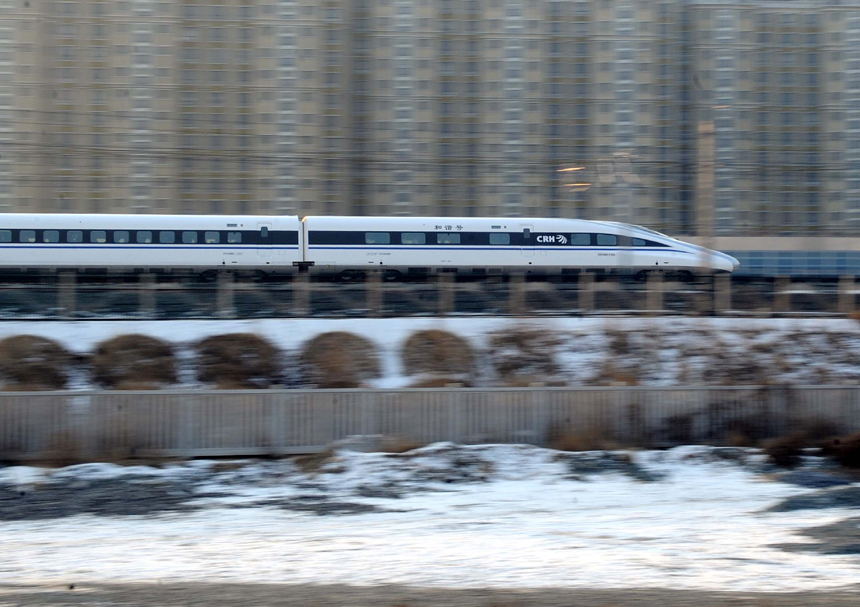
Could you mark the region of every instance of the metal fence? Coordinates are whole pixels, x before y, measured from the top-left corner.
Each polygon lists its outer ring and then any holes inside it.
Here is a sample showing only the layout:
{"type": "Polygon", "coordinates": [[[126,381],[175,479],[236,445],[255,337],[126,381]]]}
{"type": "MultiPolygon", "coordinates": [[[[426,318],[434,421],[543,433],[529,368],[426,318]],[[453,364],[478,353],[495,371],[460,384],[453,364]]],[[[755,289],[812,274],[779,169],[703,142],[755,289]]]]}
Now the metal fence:
{"type": "Polygon", "coordinates": [[[332,317],[369,316],[384,317],[461,314],[504,315],[576,315],[629,313],[716,314],[746,316],[794,315],[798,316],[845,315],[857,311],[858,286],[853,275],[837,280],[802,281],[779,278],[768,280],[731,279],[727,276],[700,276],[689,282],[676,282],[655,274],[644,282],[608,276],[528,277],[519,275],[478,280],[443,274],[421,282],[386,282],[379,273],[369,273],[363,282],[348,284],[312,279],[306,274],[278,280],[237,282],[234,276],[225,273],[217,282],[200,283],[190,279],[162,277],[146,274],[133,278],[100,281],[76,277],[72,272],[50,276],[23,278],[16,282],[0,284],[0,319],[151,319],[332,317]]]}
{"type": "Polygon", "coordinates": [[[8,461],[75,461],[159,457],[254,456],[319,452],[334,442],[356,436],[383,437],[419,444],[441,441],[463,443],[525,443],[545,445],[560,437],[604,440],[618,445],[661,446],[696,443],[723,444],[741,437],[752,440],[781,435],[798,428],[825,426],[840,434],[860,431],[860,387],[628,388],[430,389],[380,390],[296,390],[0,393],[0,459],[8,461]]]}

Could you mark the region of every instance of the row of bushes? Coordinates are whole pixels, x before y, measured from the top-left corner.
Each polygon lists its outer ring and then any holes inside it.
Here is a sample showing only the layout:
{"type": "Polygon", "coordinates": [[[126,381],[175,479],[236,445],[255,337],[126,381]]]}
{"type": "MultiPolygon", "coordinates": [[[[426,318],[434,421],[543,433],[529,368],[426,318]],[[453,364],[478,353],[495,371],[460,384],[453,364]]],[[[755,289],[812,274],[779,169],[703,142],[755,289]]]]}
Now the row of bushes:
{"type": "MultiPolygon", "coordinates": [[[[236,333],[209,337],[191,345],[192,359],[190,366],[197,382],[221,388],[259,388],[274,385],[297,385],[330,388],[356,387],[381,376],[381,364],[375,345],[367,339],[352,333],[339,331],[320,334],[304,343],[297,354],[288,354],[261,336],[247,333],[236,333]]],[[[5,390],[48,390],[65,388],[75,373],[87,373],[89,383],[112,389],[147,389],[163,387],[178,383],[183,363],[182,351],[172,344],[146,335],[133,334],[115,337],[99,343],[91,354],[73,354],[55,340],[26,334],[0,340],[0,376],[5,390]]],[[[464,339],[443,331],[427,330],[414,333],[403,346],[403,362],[407,374],[421,376],[424,384],[461,382],[465,385],[475,372],[475,353],[464,339]]]]}

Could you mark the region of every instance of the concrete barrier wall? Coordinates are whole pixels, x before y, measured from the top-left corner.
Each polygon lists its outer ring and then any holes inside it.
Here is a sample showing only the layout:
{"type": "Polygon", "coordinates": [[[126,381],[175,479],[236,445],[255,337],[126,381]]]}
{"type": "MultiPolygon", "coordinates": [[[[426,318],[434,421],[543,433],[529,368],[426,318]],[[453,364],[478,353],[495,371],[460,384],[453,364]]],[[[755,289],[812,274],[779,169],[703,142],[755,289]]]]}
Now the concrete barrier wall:
{"type": "Polygon", "coordinates": [[[736,435],[757,439],[783,434],[792,430],[826,424],[839,433],[860,432],[860,387],[637,388],[420,389],[377,390],[160,391],[0,393],[0,459],[8,461],[53,461],[115,459],[134,457],[192,457],[310,453],[324,449],[333,442],[356,436],[380,436],[412,442],[507,443],[547,444],[555,436],[601,438],[621,445],[660,446],[695,443],[722,444],[736,435]]]}

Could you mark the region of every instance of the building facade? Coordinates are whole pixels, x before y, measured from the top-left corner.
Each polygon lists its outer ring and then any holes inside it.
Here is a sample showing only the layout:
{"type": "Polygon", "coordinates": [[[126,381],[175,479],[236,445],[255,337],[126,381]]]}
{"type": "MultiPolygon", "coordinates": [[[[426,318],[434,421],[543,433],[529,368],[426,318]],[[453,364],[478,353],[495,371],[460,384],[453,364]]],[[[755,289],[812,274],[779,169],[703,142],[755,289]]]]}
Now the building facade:
{"type": "Polygon", "coordinates": [[[839,1],[689,0],[187,0],[0,0],[0,207],[1,211],[188,213],[534,215],[628,221],[679,234],[852,234],[860,215],[860,89],[860,4],[839,1]],[[714,156],[712,194],[700,196],[702,146],[714,156]],[[699,135],[702,124],[713,124],[713,138],[699,135]]]}

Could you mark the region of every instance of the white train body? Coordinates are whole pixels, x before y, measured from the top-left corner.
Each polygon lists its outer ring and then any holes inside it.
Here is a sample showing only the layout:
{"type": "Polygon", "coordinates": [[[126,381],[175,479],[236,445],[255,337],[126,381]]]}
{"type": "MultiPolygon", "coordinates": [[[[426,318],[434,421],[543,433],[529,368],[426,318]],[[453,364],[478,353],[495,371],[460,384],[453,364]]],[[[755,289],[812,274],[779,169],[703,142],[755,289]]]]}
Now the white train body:
{"type": "Polygon", "coordinates": [[[5,214],[0,217],[0,267],[10,269],[104,269],[117,271],[186,270],[203,272],[215,270],[259,271],[271,274],[293,272],[303,267],[319,274],[375,270],[427,274],[453,270],[472,274],[536,270],[561,273],[592,269],[632,271],[653,270],[732,271],[739,265],[735,258],[629,224],[565,219],[374,217],[220,216],[5,214]]]}

